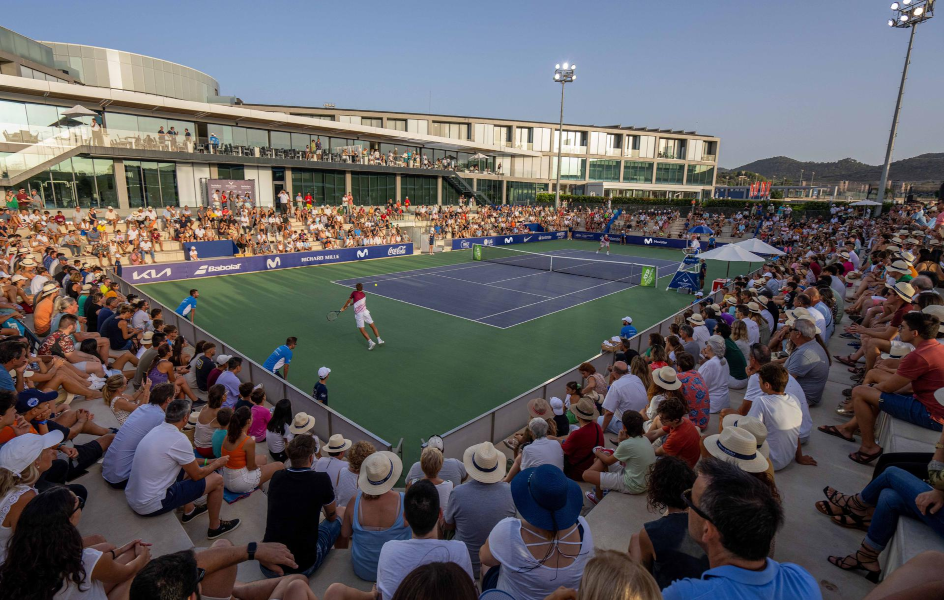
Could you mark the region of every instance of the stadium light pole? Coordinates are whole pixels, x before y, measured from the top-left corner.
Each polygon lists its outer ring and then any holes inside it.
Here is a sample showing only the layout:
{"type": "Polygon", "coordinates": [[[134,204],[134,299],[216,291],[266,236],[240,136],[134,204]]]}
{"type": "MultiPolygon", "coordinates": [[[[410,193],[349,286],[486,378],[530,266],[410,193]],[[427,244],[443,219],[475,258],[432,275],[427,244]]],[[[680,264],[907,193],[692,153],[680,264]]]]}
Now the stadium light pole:
{"type": "Polygon", "coordinates": [[[556,209],[560,207],[560,182],[562,157],[561,157],[563,141],[563,130],[564,92],[566,84],[573,82],[576,78],[575,72],[576,65],[571,65],[567,62],[555,65],[554,81],[561,84],[560,121],[558,136],[557,171],[556,176],[556,183],[555,206],[556,209]]]}
{"type": "MultiPolygon", "coordinates": [[[[892,3],[890,8],[894,12],[893,17],[888,20],[888,26],[896,28],[910,28],[910,37],[894,112],[878,193],[878,203],[884,202],[888,177],[900,115],[905,84],[907,77],[917,25],[932,18],[935,0],[901,0],[892,3]]],[[[875,213],[877,215],[881,213],[882,207],[878,206],[875,213]]]]}

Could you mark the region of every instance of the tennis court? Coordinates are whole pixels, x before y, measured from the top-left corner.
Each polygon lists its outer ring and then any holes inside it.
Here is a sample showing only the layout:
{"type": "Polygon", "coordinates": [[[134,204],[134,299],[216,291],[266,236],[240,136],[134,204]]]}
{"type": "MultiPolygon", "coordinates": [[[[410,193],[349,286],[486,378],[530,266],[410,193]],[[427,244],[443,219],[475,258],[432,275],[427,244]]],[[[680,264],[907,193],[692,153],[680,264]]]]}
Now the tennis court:
{"type": "Polygon", "coordinates": [[[360,281],[369,293],[489,326],[506,329],[641,285],[643,266],[656,267],[657,279],[675,273],[680,261],[648,257],[597,254],[587,250],[561,249],[538,253],[500,247],[480,246],[481,259],[464,263],[343,280],[332,282],[350,288],[360,281]]]}

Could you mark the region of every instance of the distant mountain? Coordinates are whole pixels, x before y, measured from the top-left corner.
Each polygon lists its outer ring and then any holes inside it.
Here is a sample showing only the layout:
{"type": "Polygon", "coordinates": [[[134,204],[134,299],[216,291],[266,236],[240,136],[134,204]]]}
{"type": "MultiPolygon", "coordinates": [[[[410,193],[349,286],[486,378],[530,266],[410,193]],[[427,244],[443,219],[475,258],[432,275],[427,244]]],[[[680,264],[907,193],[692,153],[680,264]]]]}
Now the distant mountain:
{"type": "MultiPolygon", "coordinates": [[[[872,166],[848,157],[834,162],[803,162],[787,157],[779,156],[755,161],[727,171],[735,172],[744,171],[756,173],[772,180],[788,179],[799,183],[802,171],[802,179],[808,182],[815,171],[815,183],[837,183],[841,181],[868,183],[878,183],[881,177],[882,165],[872,166]]],[[[890,169],[890,179],[896,182],[904,181],[913,182],[938,181],[944,180],[944,153],[930,153],[892,162],[890,169]]]]}

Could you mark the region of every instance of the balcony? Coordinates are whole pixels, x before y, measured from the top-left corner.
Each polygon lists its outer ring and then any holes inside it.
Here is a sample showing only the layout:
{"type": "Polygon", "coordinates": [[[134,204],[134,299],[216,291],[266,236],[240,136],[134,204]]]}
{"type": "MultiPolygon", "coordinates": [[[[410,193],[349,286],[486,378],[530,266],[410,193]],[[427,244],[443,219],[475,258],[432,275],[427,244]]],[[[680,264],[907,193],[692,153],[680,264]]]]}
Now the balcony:
{"type": "Polygon", "coordinates": [[[715,154],[703,154],[701,160],[701,161],[706,162],[717,162],[717,155],[715,154]]]}
{"type": "Polygon", "coordinates": [[[520,141],[515,143],[514,148],[522,150],[533,150],[533,143],[529,142],[520,142],[520,141]]]}

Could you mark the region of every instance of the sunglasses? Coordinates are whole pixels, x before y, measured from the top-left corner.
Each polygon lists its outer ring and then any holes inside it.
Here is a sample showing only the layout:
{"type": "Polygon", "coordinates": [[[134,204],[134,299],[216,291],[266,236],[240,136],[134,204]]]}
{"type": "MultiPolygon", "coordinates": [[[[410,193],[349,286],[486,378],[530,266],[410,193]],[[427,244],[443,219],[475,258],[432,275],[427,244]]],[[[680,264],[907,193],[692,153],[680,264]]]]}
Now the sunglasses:
{"type": "Polygon", "coordinates": [[[694,504],[692,500],[692,489],[690,488],[682,492],[681,497],[682,501],[686,504],[686,506],[694,512],[703,519],[709,522],[712,522],[712,519],[703,511],[694,504]]]}
{"type": "Polygon", "coordinates": [[[86,502],[84,498],[80,496],[76,496],[77,504],[73,510],[70,515],[74,513],[84,509],[86,502]]]}

